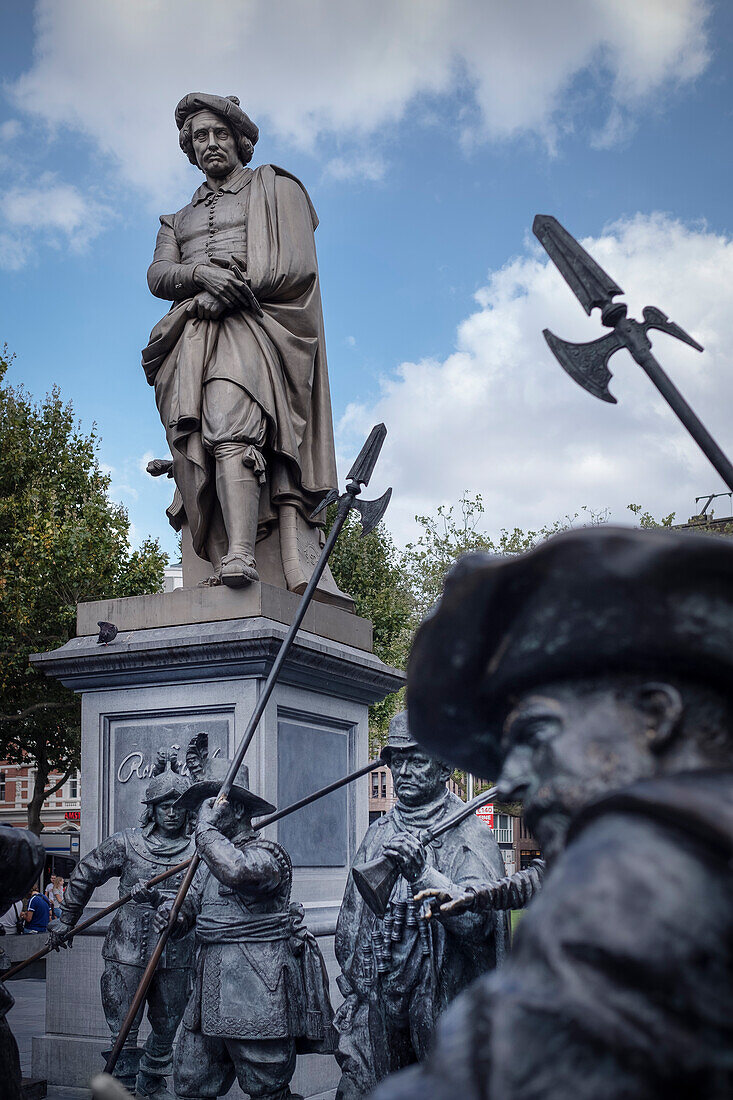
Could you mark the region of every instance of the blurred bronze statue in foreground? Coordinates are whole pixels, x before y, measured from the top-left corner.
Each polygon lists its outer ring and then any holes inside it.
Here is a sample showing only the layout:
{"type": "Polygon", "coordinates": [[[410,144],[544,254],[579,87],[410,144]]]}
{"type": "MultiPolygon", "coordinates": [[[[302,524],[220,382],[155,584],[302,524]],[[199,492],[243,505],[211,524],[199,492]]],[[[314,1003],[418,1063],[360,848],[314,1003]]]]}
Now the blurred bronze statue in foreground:
{"type": "MultiPolygon", "coordinates": [[[[5,827],[0,827],[0,915],[6,912],[14,901],[20,900],[34,884],[42,872],[45,860],[45,849],[36,835],[25,829],[5,827]]],[[[17,1044],[6,1018],[7,1013],[13,1006],[14,1000],[7,987],[0,981],[0,1093],[4,1100],[22,1100],[23,1095],[19,1053],[17,1044]]],[[[3,970],[10,964],[6,961],[3,970]]],[[[3,959],[7,959],[3,951],[3,959]]]]}
{"type": "Polygon", "coordinates": [[[696,1095],[719,1100],[733,1095],[733,600],[733,544],[722,538],[596,527],[562,534],[514,560],[467,556],[449,576],[441,603],[418,631],[408,671],[410,728],[425,748],[479,774],[498,774],[503,797],[523,800],[527,821],[549,861],[548,877],[521,924],[513,954],[499,972],[481,979],[453,1003],[439,1024],[429,1060],[383,1082],[377,1100],[461,1099],[648,1100],[696,1095]]]}

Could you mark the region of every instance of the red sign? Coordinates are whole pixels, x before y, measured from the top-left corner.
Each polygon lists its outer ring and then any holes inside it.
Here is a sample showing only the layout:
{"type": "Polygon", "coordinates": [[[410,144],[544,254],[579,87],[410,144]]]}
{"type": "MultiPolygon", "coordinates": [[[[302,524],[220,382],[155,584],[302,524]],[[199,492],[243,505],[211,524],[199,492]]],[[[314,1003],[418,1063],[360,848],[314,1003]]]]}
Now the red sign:
{"type": "Polygon", "coordinates": [[[476,809],[476,816],[493,830],[494,828],[494,803],[488,803],[476,809]]]}
{"type": "Polygon", "coordinates": [[[80,811],[66,811],[64,815],[65,819],[71,821],[80,821],[80,811]]]}

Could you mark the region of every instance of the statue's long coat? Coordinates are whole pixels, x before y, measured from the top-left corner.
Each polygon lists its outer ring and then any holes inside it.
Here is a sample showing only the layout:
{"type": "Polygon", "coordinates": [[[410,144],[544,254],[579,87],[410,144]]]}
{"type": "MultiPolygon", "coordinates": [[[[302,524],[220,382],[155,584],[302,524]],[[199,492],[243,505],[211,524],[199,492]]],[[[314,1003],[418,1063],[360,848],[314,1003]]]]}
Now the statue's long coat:
{"type": "MultiPolygon", "coordinates": [[[[223,189],[214,209],[210,204],[211,189],[203,183],[189,204],[173,215],[162,217],[155,254],[148,276],[152,292],[175,303],[167,315],[155,326],[142,358],[146,376],[155,389],[157,403],[174,461],[174,475],[197,553],[206,557],[206,543],[221,520],[216,507],[213,459],[203,446],[201,435],[202,388],[207,380],[220,377],[240,384],[262,408],[268,421],[267,484],[260,501],[260,531],[265,531],[276,521],[279,504],[294,504],[306,518],[327,491],[336,486],[335,454],[318,270],[313,231],[319,222],[304,187],[294,176],[271,164],[253,170],[241,168],[223,189]],[[194,268],[215,258],[228,259],[235,253],[246,256],[246,273],[265,316],[259,317],[249,309],[227,312],[218,320],[200,320],[186,311],[198,288],[193,279],[194,268]]],[[[170,517],[180,527],[181,513],[170,517]]]]}
{"type": "MultiPolygon", "coordinates": [[[[149,840],[144,829],[135,827],[119,831],[111,835],[79,861],[66,887],[62,913],[65,922],[74,923],[80,918],[95,889],[114,877],[119,877],[119,897],[125,896],[137,882],[149,880],[173,866],[190,858],[195,851],[193,836],[184,835],[163,848],[149,840]]],[[[136,967],[145,967],[159,939],[153,927],[155,909],[151,904],[130,902],[117,910],[108,929],[102,948],[102,956],[106,960],[136,967]]],[[[176,941],[168,941],[159,964],[160,969],[192,969],[194,961],[194,938],[192,934],[176,941]]],[[[157,889],[165,900],[175,897],[185,872],[181,871],[159,885],[157,889]]]]}
{"type": "MultiPolygon", "coordinates": [[[[471,914],[431,921],[432,957],[430,963],[430,978],[426,992],[431,1001],[424,1009],[436,1019],[455,996],[480,974],[497,966],[508,947],[508,921],[506,912],[471,914]]],[[[415,890],[430,887],[462,887],[503,878],[505,872],[502,856],[491,830],[474,816],[464,821],[427,846],[427,867],[415,890]]],[[[335,942],[336,956],[346,982],[340,981],[343,991],[355,992],[361,998],[368,997],[378,984],[372,941],[372,932],[378,921],[355,887],[350,875],[338,919],[335,942]]],[[[391,811],[370,826],[354,860],[357,865],[369,861],[381,854],[385,846],[402,828],[391,811]]],[[[442,817],[465,805],[456,796],[447,794],[442,817]]]]}

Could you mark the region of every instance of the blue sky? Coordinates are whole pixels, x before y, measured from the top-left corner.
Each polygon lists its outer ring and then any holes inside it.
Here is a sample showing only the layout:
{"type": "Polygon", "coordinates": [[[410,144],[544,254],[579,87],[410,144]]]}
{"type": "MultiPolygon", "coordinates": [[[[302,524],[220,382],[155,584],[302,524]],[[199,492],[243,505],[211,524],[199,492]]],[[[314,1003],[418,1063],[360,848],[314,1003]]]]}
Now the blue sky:
{"type": "Polygon", "coordinates": [[[413,516],[457,500],[465,489],[485,495],[489,528],[534,527],[589,505],[623,519],[627,502],[687,517],[696,495],[723,487],[632,363],[620,354],[613,363],[618,407],[604,406],[574,386],[549,356],[540,332],[547,325],[569,340],[601,334],[597,318],[588,320],[529,233],[535,212],[553,213],[591,248],[627,292],[632,310],[656,304],[707,346],[703,357],[660,336],[654,348],[724,446],[733,451],[730,425],[733,270],[731,166],[733,6],[701,0],[439,0],[428,6],[407,2],[224,0],[206,8],[188,1],[49,0],[26,6],[4,2],[0,110],[0,337],[17,356],[11,375],[38,396],[57,382],[87,427],[96,420],[114,497],[128,506],[136,539],[155,533],[172,553],[176,545],[163,513],[171,491],[142,472],[147,457],[166,454],[164,435],[140,365],[140,349],[166,306],[149,294],[145,279],[160,214],[185,204],[200,178],[178,149],[172,109],[189,89],[237,95],[261,128],[254,163],[277,162],[303,179],[322,221],[317,233],[337,446],[343,471],[373,421],[384,418],[390,433],[380,476],[396,488],[389,521],[400,543],[415,535],[413,516]]]}

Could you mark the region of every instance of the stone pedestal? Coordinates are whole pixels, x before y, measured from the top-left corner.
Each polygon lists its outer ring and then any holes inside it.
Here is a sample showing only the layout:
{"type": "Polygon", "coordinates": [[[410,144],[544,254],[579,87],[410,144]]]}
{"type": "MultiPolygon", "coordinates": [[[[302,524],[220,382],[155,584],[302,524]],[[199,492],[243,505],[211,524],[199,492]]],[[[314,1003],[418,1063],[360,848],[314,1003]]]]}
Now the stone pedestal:
{"type": "MultiPolygon", "coordinates": [[[[77,637],[55,652],[35,655],[34,666],[82,694],[82,795],[81,850],[84,854],[112,832],[138,823],[142,797],[158,748],[177,748],[182,762],[189,739],[201,730],[209,733],[210,751],[231,757],[241,739],[256,700],[299,601],[293,594],[263,584],[242,590],[182,589],[169,594],[79,605],[77,637]],[[96,643],[97,621],[113,621],[120,630],[115,642],[107,646],[96,643]]],[[[251,788],[281,808],[368,761],[368,705],[403,686],[403,674],[386,666],[371,652],[371,624],[332,605],[313,603],[247,754],[251,788]]],[[[350,862],[368,823],[367,777],[270,827],[264,834],[280,841],[289,851],[294,865],[293,900],[301,901],[328,963],[334,1002],[338,1003],[333,952],[335,922],[350,862]]],[[[73,949],[48,957],[46,1029],[33,1040],[33,1073],[55,1084],[82,1087],[101,1066],[101,1051],[110,1045],[99,992],[103,923],[78,938],[73,949]]],[[[336,1085],[336,1060],[311,1054],[300,1060],[292,1088],[308,1097],[336,1085]]],[[[95,893],[89,912],[117,898],[117,881],[113,880],[95,893]]]]}

